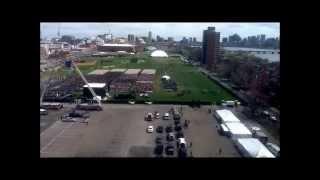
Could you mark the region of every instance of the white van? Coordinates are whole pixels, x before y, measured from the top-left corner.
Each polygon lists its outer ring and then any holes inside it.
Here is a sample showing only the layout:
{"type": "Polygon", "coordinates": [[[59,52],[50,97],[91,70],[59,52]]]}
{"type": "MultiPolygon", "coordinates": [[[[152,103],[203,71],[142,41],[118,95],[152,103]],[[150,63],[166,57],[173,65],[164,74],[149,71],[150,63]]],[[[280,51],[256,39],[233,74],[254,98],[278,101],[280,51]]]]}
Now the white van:
{"type": "Polygon", "coordinates": [[[169,120],[169,113],[164,113],[163,119],[165,120],[169,120]]]}
{"type": "Polygon", "coordinates": [[[178,147],[180,148],[183,147],[181,148],[186,148],[187,146],[187,144],[185,138],[179,138],[178,141],[178,147]]]}
{"type": "Polygon", "coordinates": [[[47,115],[48,113],[48,111],[44,109],[40,109],[40,115],[47,115]]]}

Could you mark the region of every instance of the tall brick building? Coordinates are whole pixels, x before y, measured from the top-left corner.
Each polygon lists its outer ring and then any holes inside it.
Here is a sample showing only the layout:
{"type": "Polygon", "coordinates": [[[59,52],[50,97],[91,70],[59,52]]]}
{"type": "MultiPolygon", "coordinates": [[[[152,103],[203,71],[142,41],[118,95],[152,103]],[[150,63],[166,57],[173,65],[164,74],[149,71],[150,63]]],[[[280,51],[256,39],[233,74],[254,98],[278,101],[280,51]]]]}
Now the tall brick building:
{"type": "Polygon", "coordinates": [[[208,29],[203,31],[203,50],[201,64],[202,65],[208,69],[210,71],[216,71],[216,65],[218,58],[218,57],[220,50],[220,32],[216,32],[215,29],[215,27],[208,27],[208,29]]]}

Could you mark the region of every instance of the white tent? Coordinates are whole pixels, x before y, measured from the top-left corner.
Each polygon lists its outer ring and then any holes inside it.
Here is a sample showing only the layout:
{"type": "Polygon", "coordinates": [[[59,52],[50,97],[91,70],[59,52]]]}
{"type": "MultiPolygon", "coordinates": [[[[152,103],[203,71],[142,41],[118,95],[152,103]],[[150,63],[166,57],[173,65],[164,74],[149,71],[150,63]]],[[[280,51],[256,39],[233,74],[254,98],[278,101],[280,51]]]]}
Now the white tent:
{"type": "Polygon", "coordinates": [[[155,50],[155,51],[151,53],[151,57],[168,57],[168,55],[165,51],[159,50],[155,50]]]}
{"type": "Polygon", "coordinates": [[[252,133],[250,131],[245,125],[240,122],[228,122],[230,123],[225,123],[226,126],[229,130],[230,134],[232,138],[248,138],[252,137],[252,133]]]}
{"type": "Polygon", "coordinates": [[[236,145],[241,152],[242,152],[243,156],[247,157],[260,158],[274,158],[275,156],[261,143],[258,139],[254,138],[240,138],[236,140],[236,145]]]}
{"type": "Polygon", "coordinates": [[[236,122],[240,122],[240,120],[230,111],[226,109],[221,109],[223,110],[216,110],[216,112],[217,118],[221,120],[223,122],[221,123],[236,122]]]}
{"type": "Polygon", "coordinates": [[[161,77],[161,79],[168,80],[170,80],[170,76],[166,75],[165,75],[161,77]]]}

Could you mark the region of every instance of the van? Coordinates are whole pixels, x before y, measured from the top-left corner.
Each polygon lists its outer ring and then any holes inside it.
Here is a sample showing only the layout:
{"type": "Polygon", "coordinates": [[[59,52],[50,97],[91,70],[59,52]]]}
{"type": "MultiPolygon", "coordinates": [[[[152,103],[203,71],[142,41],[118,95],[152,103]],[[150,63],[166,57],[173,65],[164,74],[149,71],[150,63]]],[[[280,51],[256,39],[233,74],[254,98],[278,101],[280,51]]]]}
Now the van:
{"type": "Polygon", "coordinates": [[[40,115],[48,115],[48,111],[44,109],[40,109],[40,115]]]}
{"type": "Polygon", "coordinates": [[[178,147],[181,148],[186,148],[187,146],[187,144],[185,138],[179,138],[178,141],[178,147]]]}
{"type": "Polygon", "coordinates": [[[163,119],[165,120],[169,120],[169,113],[164,113],[163,119]]]}

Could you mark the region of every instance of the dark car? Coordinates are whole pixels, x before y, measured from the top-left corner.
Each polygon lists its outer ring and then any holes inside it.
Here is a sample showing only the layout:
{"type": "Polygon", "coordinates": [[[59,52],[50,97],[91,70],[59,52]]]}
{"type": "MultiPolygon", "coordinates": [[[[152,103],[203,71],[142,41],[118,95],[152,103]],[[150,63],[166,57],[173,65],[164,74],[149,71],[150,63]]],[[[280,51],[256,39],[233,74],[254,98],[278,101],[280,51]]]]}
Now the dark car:
{"type": "Polygon", "coordinates": [[[174,124],[176,125],[180,125],[180,121],[178,120],[174,120],[174,124]]]}
{"type": "Polygon", "coordinates": [[[176,137],[177,139],[180,138],[184,138],[184,135],[181,131],[176,133],[176,137]]]}
{"type": "Polygon", "coordinates": [[[172,126],[167,126],[166,128],[166,132],[169,133],[173,131],[173,130],[172,126]]]}
{"type": "Polygon", "coordinates": [[[168,133],[167,137],[167,141],[173,141],[174,139],[174,135],[171,131],[170,133],[168,133]]]}
{"type": "Polygon", "coordinates": [[[162,144],[161,145],[157,145],[155,148],[155,154],[160,155],[163,153],[164,147],[162,144]]]}
{"type": "Polygon", "coordinates": [[[175,130],[177,131],[181,131],[182,130],[181,126],[177,125],[176,127],[175,125],[175,130]]]}
{"type": "Polygon", "coordinates": [[[172,145],[168,145],[166,148],[166,154],[169,155],[173,155],[174,153],[174,147],[172,145]]]}
{"type": "Polygon", "coordinates": [[[163,127],[162,126],[158,126],[156,130],[158,133],[162,133],[163,131],[163,127]]]}
{"type": "Polygon", "coordinates": [[[178,157],[183,158],[187,157],[187,149],[185,148],[179,148],[178,153],[178,157]]]}
{"type": "Polygon", "coordinates": [[[155,141],[157,145],[158,143],[159,145],[162,144],[163,140],[163,138],[161,137],[157,137],[155,141]]]}
{"type": "Polygon", "coordinates": [[[175,120],[180,120],[181,117],[179,113],[174,113],[173,118],[175,120]]]}

